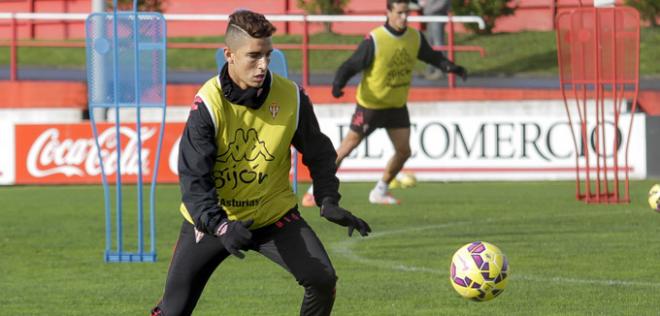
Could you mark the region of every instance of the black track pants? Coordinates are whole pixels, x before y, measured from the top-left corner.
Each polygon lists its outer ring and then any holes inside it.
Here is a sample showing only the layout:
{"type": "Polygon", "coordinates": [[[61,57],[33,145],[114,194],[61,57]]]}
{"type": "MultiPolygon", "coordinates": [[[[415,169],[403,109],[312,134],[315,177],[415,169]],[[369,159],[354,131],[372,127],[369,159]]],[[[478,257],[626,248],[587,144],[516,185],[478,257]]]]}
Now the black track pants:
{"type": "MultiPolygon", "coordinates": [[[[296,210],[292,210],[275,224],[253,231],[254,250],[288,270],[305,290],[303,302],[300,311],[300,315],[330,315],[335,297],[335,286],[337,278],[334,269],[322,244],[314,232],[296,210]]],[[[207,235],[196,244],[193,225],[184,220],[169,269],[163,298],[155,310],[166,316],[190,315],[212,273],[229,254],[225,249],[218,238],[207,235]]],[[[229,304],[232,302],[222,302],[222,304],[229,304]]]]}

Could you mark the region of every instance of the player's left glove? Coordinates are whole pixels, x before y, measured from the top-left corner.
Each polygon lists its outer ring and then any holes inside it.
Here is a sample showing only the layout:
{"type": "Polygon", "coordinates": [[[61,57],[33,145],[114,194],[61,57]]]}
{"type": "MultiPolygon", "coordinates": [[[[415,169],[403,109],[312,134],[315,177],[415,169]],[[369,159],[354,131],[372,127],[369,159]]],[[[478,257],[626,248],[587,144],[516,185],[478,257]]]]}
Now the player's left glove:
{"type": "Polygon", "coordinates": [[[348,228],[348,233],[349,237],[352,236],[353,231],[357,229],[361,236],[367,236],[371,229],[365,221],[355,216],[347,210],[338,206],[336,202],[329,198],[325,198],[322,203],[321,210],[321,216],[334,223],[348,228]]]}
{"type": "Polygon", "coordinates": [[[447,72],[453,73],[461,77],[463,81],[466,81],[468,76],[468,74],[467,70],[463,67],[459,65],[454,64],[450,64],[447,68],[447,72]]]}

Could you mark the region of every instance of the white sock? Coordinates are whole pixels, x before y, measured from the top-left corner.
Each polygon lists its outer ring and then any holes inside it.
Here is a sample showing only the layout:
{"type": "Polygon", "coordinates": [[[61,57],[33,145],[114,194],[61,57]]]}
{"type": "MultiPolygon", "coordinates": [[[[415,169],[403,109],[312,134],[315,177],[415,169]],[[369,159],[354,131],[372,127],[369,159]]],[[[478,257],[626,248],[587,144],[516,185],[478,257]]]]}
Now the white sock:
{"type": "Polygon", "coordinates": [[[313,195],[313,185],[312,185],[308,188],[307,193],[313,195]]]}
{"type": "Polygon", "coordinates": [[[378,181],[375,187],[375,189],[384,194],[387,193],[388,189],[388,185],[389,184],[385,183],[382,179],[378,181]]]}

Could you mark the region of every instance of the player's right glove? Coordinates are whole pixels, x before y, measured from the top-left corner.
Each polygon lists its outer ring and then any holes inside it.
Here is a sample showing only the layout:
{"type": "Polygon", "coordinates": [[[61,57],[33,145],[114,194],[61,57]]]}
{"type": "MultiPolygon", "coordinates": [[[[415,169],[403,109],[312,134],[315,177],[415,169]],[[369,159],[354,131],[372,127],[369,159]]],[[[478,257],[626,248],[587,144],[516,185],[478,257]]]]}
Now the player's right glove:
{"type": "Polygon", "coordinates": [[[334,223],[348,228],[348,234],[350,238],[354,230],[357,229],[362,237],[367,236],[371,229],[365,221],[355,216],[349,211],[338,206],[336,202],[329,198],[325,198],[322,203],[321,210],[321,216],[334,223]]]}
{"type": "Polygon", "coordinates": [[[248,228],[255,222],[251,219],[244,221],[233,221],[226,219],[221,221],[215,234],[220,240],[227,251],[232,254],[241,259],[246,256],[239,250],[246,250],[251,244],[252,233],[248,228]]]}
{"type": "Polygon", "coordinates": [[[342,88],[337,85],[334,85],[333,83],[332,92],[333,97],[338,98],[339,98],[344,95],[344,91],[343,93],[342,88]]]}

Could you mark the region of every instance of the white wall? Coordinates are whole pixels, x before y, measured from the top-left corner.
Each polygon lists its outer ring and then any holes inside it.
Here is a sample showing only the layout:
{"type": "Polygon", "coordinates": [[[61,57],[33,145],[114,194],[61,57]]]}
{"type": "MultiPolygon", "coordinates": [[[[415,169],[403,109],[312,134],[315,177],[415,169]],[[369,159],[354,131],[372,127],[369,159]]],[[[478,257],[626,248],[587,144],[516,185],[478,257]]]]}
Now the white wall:
{"type": "MultiPolygon", "coordinates": [[[[405,169],[414,172],[420,180],[440,181],[487,180],[534,180],[575,179],[576,152],[563,101],[551,101],[440,102],[411,103],[409,108],[412,125],[411,134],[411,146],[414,156],[405,164],[405,169]]],[[[28,110],[0,110],[0,184],[11,184],[15,179],[15,156],[16,138],[14,124],[79,123],[81,114],[80,110],[58,109],[32,109],[28,110]]],[[[375,180],[379,178],[385,165],[393,153],[392,145],[383,129],[377,131],[365,141],[345,160],[340,169],[339,176],[342,180],[375,180]]],[[[633,114],[623,113],[618,128],[625,141],[630,121],[634,121],[628,157],[631,168],[631,179],[646,178],[646,150],[645,117],[642,113],[633,114]]],[[[343,135],[347,134],[349,121],[354,110],[354,104],[334,104],[314,107],[322,129],[338,148],[343,135]]],[[[183,122],[187,117],[189,107],[168,107],[167,122],[183,122]]],[[[606,115],[606,134],[610,140],[607,145],[608,155],[607,164],[613,167],[612,142],[613,137],[612,112],[606,115]]],[[[143,112],[142,121],[147,122],[160,122],[160,110],[143,112]]],[[[122,122],[135,120],[134,112],[122,111],[122,122]]],[[[177,159],[173,157],[163,157],[163,163],[175,165],[177,159]]],[[[577,113],[572,109],[574,129],[578,132],[577,113]]],[[[624,151],[620,150],[617,157],[621,166],[625,160],[624,151]]],[[[585,166],[585,155],[579,155],[580,166],[585,166]]],[[[589,152],[593,166],[595,153],[592,147],[589,152]]],[[[591,121],[588,125],[590,131],[595,128],[591,121]]]]}
{"type": "Polygon", "coordinates": [[[12,184],[15,180],[15,142],[14,127],[13,123],[6,121],[0,121],[0,185],[12,184]]]}
{"type": "MultiPolygon", "coordinates": [[[[535,101],[499,102],[463,102],[412,104],[409,109],[412,124],[411,133],[411,146],[413,155],[404,168],[414,172],[420,180],[514,180],[575,179],[575,145],[571,134],[563,101],[535,101]]],[[[338,175],[344,180],[375,180],[379,178],[385,165],[394,152],[385,130],[380,129],[375,132],[344,161],[338,175]]],[[[626,138],[630,119],[635,118],[629,152],[632,178],[644,178],[646,174],[645,122],[643,114],[623,114],[620,119],[619,130],[626,138]]],[[[315,107],[323,131],[331,138],[336,148],[347,131],[354,104],[315,107]]],[[[613,117],[611,113],[606,113],[606,139],[610,139],[605,148],[609,157],[605,161],[611,168],[614,164],[613,149],[614,129],[612,125],[613,117]]],[[[623,165],[625,158],[623,147],[618,153],[619,165],[623,165]]],[[[574,132],[579,132],[577,115],[573,113],[574,132]]],[[[595,167],[595,151],[593,147],[590,151],[591,165],[595,167]]],[[[584,166],[586,156],[580,155],[580,163],[584,166]]],[[[596,126],[591,122],[588,130],[593,130],[596,126]]]]}
{"type": "Polygon", "coordinates": [[[31,108],[29,109],[0,109],[0,121],[25,124],[38,123],[76,123],[81,121],[82,117],[82,112],[80,109],[70,108],[55,109],[49,108],[31,108]]]}

